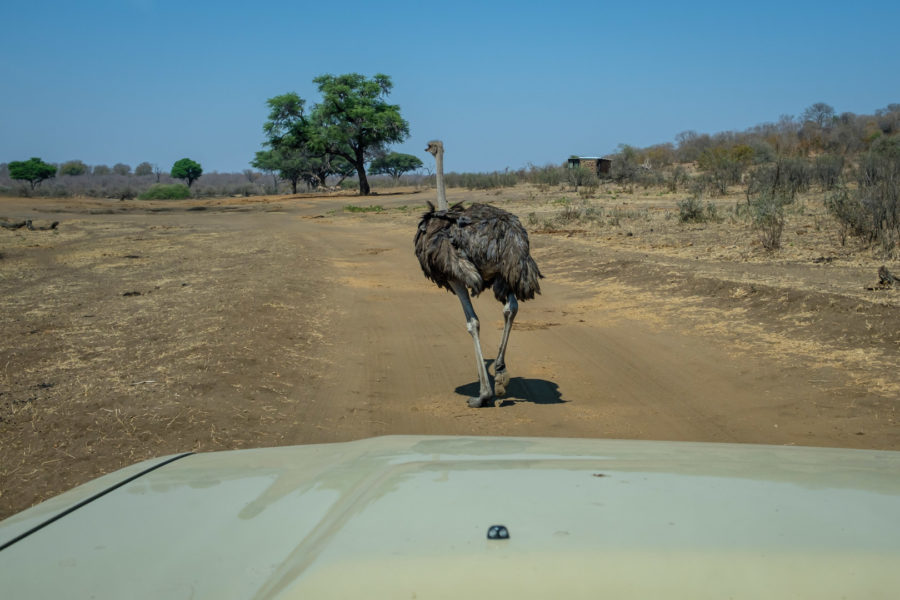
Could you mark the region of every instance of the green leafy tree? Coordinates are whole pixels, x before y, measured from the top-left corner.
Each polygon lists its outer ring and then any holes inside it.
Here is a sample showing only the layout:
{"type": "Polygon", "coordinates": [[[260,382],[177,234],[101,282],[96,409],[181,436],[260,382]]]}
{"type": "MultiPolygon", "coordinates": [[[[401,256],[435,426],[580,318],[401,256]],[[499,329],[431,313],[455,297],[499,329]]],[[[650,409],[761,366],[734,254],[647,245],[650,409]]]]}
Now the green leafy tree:
{"type": "Polygon", "coordinates": [[[273,190],[276,195],[278,192],[278,179],[279,167],[273,150],[265,150],[256,152],[255,157],[250,163],[253,167],[257,168],[266,173],[272,174],[273,178],[273,190]]]}
{"type": "Polygon", "coordinates": [[[29,181],[32,190],[44,180],[54,177],[57,170],[54,165],[47,163],[36,157],[33,157],[26,161],[14,161],[9,163],[8,167],[10,179],[29,181]]]}
{"type": "Polygon", "coordinates": [[[396,182],[400,177],[404,173],[418,169],[423,167],[423,163],[417,156],[402,153],[392,152],[377,158],[370,165],[370,173],[375,174],[389,174],[396,182]]]}
{"type": "Polygon", "coordinates": [[[264,144],[269,150],[258,152],[251,165],[269,172],[278,173],[281,178],[291,182],[293,193],[296,193],[297,183],[302,180],[312,187],[324,186],[328,176],[337,175],[341,181],[357,171],[353,165],[344,159],[312,144],[313,126],[305,113],[305,101],[295,93],[288,93],[271,98],[267,102],[270,109],[269,118],[263,127],[267,140],[264,144]]]}
{"type": "Polygon", "coordinates": [[[71,160],[62,164],[59,169],[59,175],[80,176],[89,173],[89,168],[82,160],[71,160]]]}
{"type": "Polygon", "coordinates": [[[137,176],[145,176],[153,174],[153,165],[148,162],[142,162],[135,167],[134,174],[137,176]]]}
{"type": "Polygon", "coordinates": [[[196,180],[201,176],[203,171],[200,164],[188,158],[184,158],[175,162],[171,171],[171,176],[174,178],[186,180],[189,188],[195,180],[196,180]]]}
{"type": "MultiPolygon", "coordinates": [[[[296,194],[298,182],[305,179],[309,172],[308,163],[308,158],[300,153],[278,148],[258,152],[250,164],[266,172],[277,173],[279,177],[291,183],[292,193],[296,194]]],[[[276,182],[276,194],[277,192],[277,180],[276,182]]]]}
{"type": "Polygon", "coordinates": [[[97,165],[93,167],[92,174],[95,175],[108,175],[112,172],[110,168],[106,165],[97,165]]]}
{"type": "Polygon", "coordinates": [[[389,75],[377,74],[371,79],[355,73],[337,76],[323,75],[313,80],[323,97],[322,102],[313,109],[311,116],[311,145],[322,154],[330,154],[343,158],[355,168],[359,179],[359,190],[361,195],[368,195],[370,191],[365,165],[375,151],[388,144],[401,142],[409,136],[409,124],[401,117],[399,106],[388,103],[386,99],[393,86],[389,75]]]}
{"type": "Polygon", "coordinates": [[[321,162],[309,144],[310,133],[309,122],[305,114],[305,101],[295,93],[291,92],[270,98],[267,102],[270,109],[269,117],[263,127],[267,140],[264,144],[270,149],[258,152],[251,165],[273,173],[277,172],[280,178],[291,182],[292,193],[297,193],[297,185],[301,180],[310,185],[317,185],[314,170],[317,162],[321,162]]]}
{"type": "Polygon", "coordinates": [[[120,175],[127,175],[131,173],[131,168],[129,165],[122,163],[116,163],[112,169],[115,174],[120,175]]]}
{"type": "Polygon", "coordinates": [[[267,139],[264,145],[268,146],[269,150],[258,152],[251,165],[269,172],[278,173],[279,177],[291,183],[292,193],[297,193],[298,181],[311,179],[309,162],[313,153],[309,146],[309,127],[305,112],[305,100],[295,93],[291,92],[270,98],[267,102],[270,110],[268,119],[262,127],[267,139]]]}

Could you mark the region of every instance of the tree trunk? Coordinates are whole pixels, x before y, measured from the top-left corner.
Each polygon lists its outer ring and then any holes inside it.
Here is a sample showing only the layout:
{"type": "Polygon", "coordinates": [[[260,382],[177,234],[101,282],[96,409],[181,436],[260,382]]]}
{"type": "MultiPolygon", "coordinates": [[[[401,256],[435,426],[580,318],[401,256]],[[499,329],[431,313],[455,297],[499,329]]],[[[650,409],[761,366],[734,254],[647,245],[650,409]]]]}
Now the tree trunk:
{"type": "Polygon", "coordinates": [[[358,146],[354,151],[355,160],[351,161],[357,171],[359,182],[359,190],[361,196],[366,196],[370,194],[370,189],[365,168],[365,158],[364,149],[358,146]]]}
{"type": "Polygon", "coordinates": [[[355,165],[356,167],[359,180],[359,188],[361,196],[368,196],[371,190],[368,182],[366,173],[365,168],[365,164],[361,158],[360,161],[355,165]]]}

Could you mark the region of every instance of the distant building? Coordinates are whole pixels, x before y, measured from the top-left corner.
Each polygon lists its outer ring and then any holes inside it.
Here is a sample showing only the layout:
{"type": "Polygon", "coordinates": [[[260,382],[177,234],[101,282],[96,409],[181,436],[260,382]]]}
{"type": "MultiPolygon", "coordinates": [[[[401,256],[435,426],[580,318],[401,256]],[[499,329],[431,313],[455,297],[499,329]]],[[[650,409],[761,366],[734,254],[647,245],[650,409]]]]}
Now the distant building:
{"type": "Polygon", "coordinates": [[[611,159],[601,157],[582,156],[578,157],[573,157],[568,159],[568,168],[576,168],[580,166],[588,169],[592,169],[597,175],[609,173],[611,165],[611,159]]]}

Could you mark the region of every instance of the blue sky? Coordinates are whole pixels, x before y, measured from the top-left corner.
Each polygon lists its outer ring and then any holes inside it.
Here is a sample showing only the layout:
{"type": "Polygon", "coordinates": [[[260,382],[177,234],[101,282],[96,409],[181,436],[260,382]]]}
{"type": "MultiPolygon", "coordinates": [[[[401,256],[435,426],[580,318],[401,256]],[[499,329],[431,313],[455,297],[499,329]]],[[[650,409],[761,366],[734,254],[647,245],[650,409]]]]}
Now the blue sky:
{"type": "Polygon", "coordinates": [[[703,133],[738,130],[801,112],[814,102],[827,102],[838,112],[870,113],[900,99],[899,2],[586,2],[582,3],[430,1],[358,2],[257,2],[142,0],[55,2],[35,0],[5,6],[0,41],[0,163],[37,156],[54,163],[76,158],[93,165],[149,161],[167,169],[182,156],[200,161],[206,171],[242,171],[260,147],[267,98],[294,90],[312,104],[319,99],[312,78],[325,73],[390,74],[395,85],[391,99],[410,123],[410,140],[394,148],[433,163],[423,149],[430,138],[444,140],[446,170],[485,171],[562,162],[571,154],[606,154],[622,143],[642,146],[671,141],[688,128],[703,133]]]}

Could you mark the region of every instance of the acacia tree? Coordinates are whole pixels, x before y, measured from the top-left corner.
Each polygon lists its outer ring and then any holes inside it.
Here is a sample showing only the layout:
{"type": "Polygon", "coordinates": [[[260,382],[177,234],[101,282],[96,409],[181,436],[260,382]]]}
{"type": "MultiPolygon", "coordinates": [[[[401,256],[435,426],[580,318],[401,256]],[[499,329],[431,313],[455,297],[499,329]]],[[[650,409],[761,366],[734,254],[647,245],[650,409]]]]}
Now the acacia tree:
{"type": "Polygon", "coordinates": [[[26,161],[13,161],[9,163],[8,167],[10,179],[29,181],[32,190],[44,180],[54,177],[57,169],[54,165],[47,163],[37,157],[33,157],[26,161]]]}
{"type": "Polygon", "coordinates": [[[171,176],[174,178],[186,180],[189,188],[191,187],[192,183],[202,175],[202,168],[200,164],[188,158],[184,158],[175,162],[171,171],[171,176]]]}
{"type": "Polygon", "coordinates": [[[370,165],[370,173],[375,174],[388,174],[397,182],[401,175],[407,172],[416,170],[423,167],[423,162],[417,157],[413,155],[395,152],[391,152],[372,161],[370,165]]]}
{"type": "Polygon", "coordinates": [[[324,186],[328,176],[337,175],[341,181],[357,171],[353,165],[344,159],[312,144],[313,133],[313,124],[305,113],[305,101],[295,93],[291,92],[271,98],[266,102],[270,108],[269,118],[263,127],[267,139],[264,143],[270,150],[258,152],[251,165],[270,172],[277,172],[281,178],[290,181],[295,194],[297,181],[304,180],[311,186],[324,186]]]}
{"type": "MultiPolygon", "coordinates": [[[[270,150],[258,151],[251,165],[266,172],[277,173],[280,178],[289,181],[292,187],[292,193],[297,194],[297,185],[300,180],[308,180],[308,162],[306,156],[280,148],[274,148],[270,150]]],[[[275,180],[275,189],[277,194],[277,180],[275,180]]]]}
{"type": "Polygon", "coordinates": [[[250,163],[252,166],[259,169],[266,173],[272,174],[273,178],[273,185],[274,193],[278,195],[278,175],[279,171],[276,158],[274,156],[272,150],[257,151],[255,157],[250,163]]]}
{"type": "Polygon", "coordinates": [[[826,127],[833,122],[835,115],[834,108],[823,102],[817,102],[805,109],[802,115],[803,122],[811,122],[815,123],[817,127],[821,129],[826,127]]]}
{"type": "Polygon", "coordinates": [[[63,163],[59,168],[59,175],[79,176],[87,174],[91,171],[89,168],[82,160],[71,160],[63,163]]]}
{"type": "Polygon", "coordinates": [[[400,115],[399,106],[390,104],[386,100],[393,86],[389,75],[377,74],[371,79],[355,73],[337,76],[323,75],[314,79],[323,98],[321,103],[315,106],[310,117],[311,127],[311,145],[322,154],[330,154],[343,158],[355,168],[359,179],[360,195],[369,195],[370,189],[366,174],[365,162],[373,157],[373,152],[388,144],[401,142],[409,136],[409,125],[400,115]]]}
{"type": "Polygon", "coordinates": [[[291,182],[292,193],[297,194],[297,183],[308,174],[311,151],[309,147],[309,127],[305,112],[305,101],[297,93],[291,92],[268,99],[267,103],[270,109],[269,117],[263,127],[267,140],[264,144],[270,149],[258,152],[251,165],[266,171],[278,174],[280,178],[291,182]]]}

